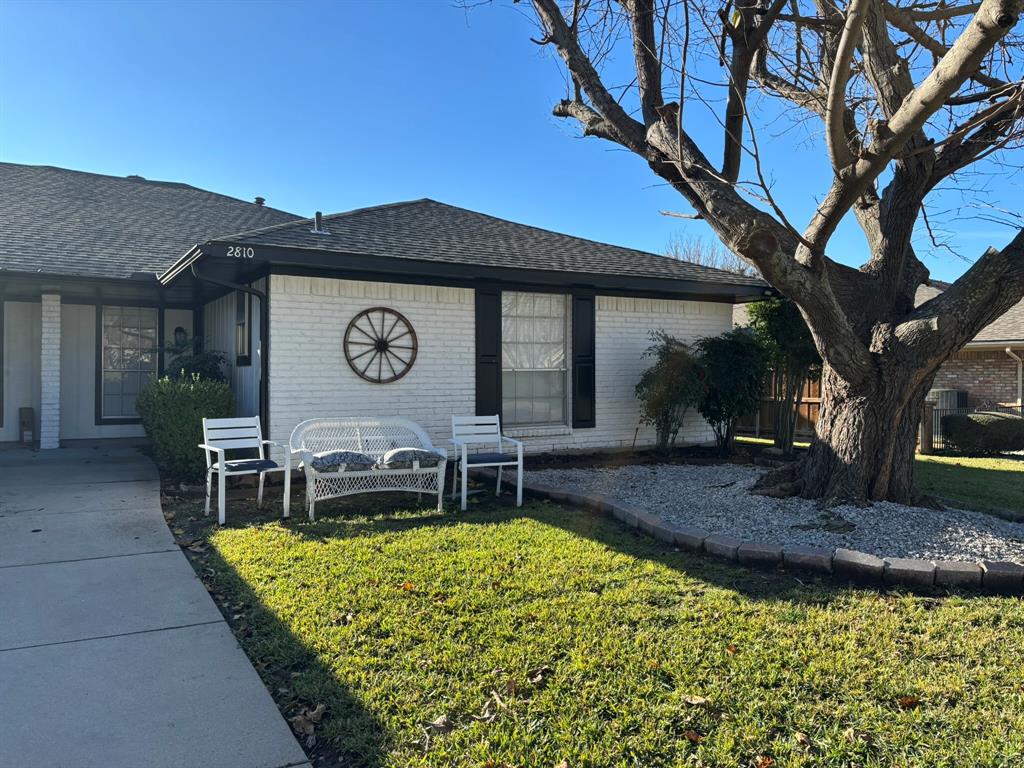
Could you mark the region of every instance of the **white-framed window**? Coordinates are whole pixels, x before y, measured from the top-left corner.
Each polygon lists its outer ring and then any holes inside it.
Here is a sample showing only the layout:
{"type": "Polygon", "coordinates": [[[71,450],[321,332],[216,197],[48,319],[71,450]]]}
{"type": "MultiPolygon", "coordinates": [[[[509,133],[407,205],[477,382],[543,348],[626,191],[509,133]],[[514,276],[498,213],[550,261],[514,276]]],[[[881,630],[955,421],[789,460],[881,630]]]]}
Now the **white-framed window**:
{"type": "Polygon", "coordinates": [[[568,304],[566,295],[522,292],[502,292],[502,421],[509,426],[536,425],[562,425],[567,423],[567,310],[568,304]]]}
{"type": "Polygon", "coordinates": [[[136,307],[102,306],[102,319],[100,397],[100,414],[103,419],[138,419],[135,407],[137,397],[142,388],[156,377],[158,369],[158,338],[159,312],[157,308],[136,307]]]}

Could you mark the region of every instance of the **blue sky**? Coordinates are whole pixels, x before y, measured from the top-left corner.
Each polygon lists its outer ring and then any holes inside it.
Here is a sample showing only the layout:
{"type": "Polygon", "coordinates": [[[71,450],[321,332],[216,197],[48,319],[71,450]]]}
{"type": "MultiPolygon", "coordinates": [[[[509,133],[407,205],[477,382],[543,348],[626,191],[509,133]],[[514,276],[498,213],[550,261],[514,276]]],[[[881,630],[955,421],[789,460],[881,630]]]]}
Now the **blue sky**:
{"type": "MultiPolygon", "coordinates": [[[[558,63],[527,39],[536,31],[522,10],[502,4],[465,11],[447,0],[313,3],[297,2],[0,2],[0,160],[184,182],[248,200],[262,194],[270,205],[306,215],[425,196],[519,221],[658,253],[675,233],[711,236],[703,224],[662,217],[659,210],[687,211],[682,199],[659,183],[642,161],[597,139],[580,139],[574,125],[550,116],[551,105],[565,94],[558,63]]],[[[817,154],[786,135],[767,151],[777,193],[794,222],[805,223],[828,181],[817,154]]],[[[988,245],[1005,245],[1012,231],[969,220],[956,226],[955,246],[972,259],[988,245]]],[[[846,223],[834,239],[830,254],[856,264],[865,254],[858,229],[846,223]]],[[[967,267],[967,262],[943,254],[925,258],[935,277],[951,280],[967,267]]],[[[1007,207],[1022,194],[1020,177],[992,185],[992,198],[1007,207]]],[[[690,112],[690,130],[714,143],[720,132],[709,116],[690,112]]]]}

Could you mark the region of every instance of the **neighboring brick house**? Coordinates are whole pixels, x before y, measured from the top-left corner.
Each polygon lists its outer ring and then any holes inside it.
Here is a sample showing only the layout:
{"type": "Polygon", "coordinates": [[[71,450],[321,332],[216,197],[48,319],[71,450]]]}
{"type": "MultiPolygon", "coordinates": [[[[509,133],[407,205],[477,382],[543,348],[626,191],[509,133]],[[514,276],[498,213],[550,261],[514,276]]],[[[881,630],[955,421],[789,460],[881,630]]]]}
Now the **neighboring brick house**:
{"type": "MultiPolygon", "coordinates": [[[[34,437],[44,449],[80,438],[139,437],[142,433],[134,407],[139,389],[174,363],[172,350],[195,340],[227,355],[227,372],[241,415],[261,415],[267,433],[282,441],[300,420],[323,416],[400,414],[423,424],[437,445],[447,442],[452,414],[501,413],[508,432],[524,438],[529,450],[613,447],[653,443],[653,430],[639,427],[634,387],[644,367],[649,331],[662,328],[685,340],[721,333],[731,326],[733,305],[763,296],[765,282],[651,254],[551,232],[424,199],[309,219],[181,184],[125,179],[54,168],[0,164],[0,441],[19,440],[19,410],[27,406],[35,413],[34,437]]],[[[681,435],[689,442],[710,440],[709,428],[694,414],[681,435]]]]}
{"type": "MultiPolygon", "coordinates": [[[[1024,351],[1024,301],[1018,303],[984,329],[960,351],[942,365],[933,384],[933,389],[951,389],[966,392],[969,406],[993,403],[1003,405],[1021,405],[1024,351]]],[[[932,285],[919,287],[915,300],[919,304],[939,294],[949,285],[935,281],[932,285]]]]}

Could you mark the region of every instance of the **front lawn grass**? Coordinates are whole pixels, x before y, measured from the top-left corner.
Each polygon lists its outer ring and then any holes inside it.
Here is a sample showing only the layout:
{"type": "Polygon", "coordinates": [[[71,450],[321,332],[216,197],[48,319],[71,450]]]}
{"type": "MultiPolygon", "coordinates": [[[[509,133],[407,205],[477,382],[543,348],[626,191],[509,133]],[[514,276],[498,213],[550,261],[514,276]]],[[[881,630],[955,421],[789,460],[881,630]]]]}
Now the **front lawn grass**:
{"type": "Polygon", "coordinates": [[[915,482],[922,491],[955,502],[962,502],[970,508],[985,511],[1003,508],[1024,514],[1024,458],[973,458],[939,455],[918,455],[915,470],[915,482]]]}
{"type": "MultiPolygon", "coordinates": [[[[916,454],[915,483],[922,492],[962,505],[966,508],[980,511],[1007,510],[1024,513],[1024,458],[980,457],[976,458],[946,455],[928,455],[916,454]]],[[[772,440],[745,436],[737,437],[737,442],[755,445],[772,445],[772,440]]],[[[796,447],[805,448],[810,444],[797,442],[796,447]]]]}
{"type": "Polygon", "coordinates": [[[366,497],[317,507],[321,520],[277,522],[231,509],[231,527],[217,529],[203,520],[198,502],[177,502],[171,522],[179,536],[196,538],[189,554],[285,715],[296,721],[318,766],[438,767],[759,766],[1020,766],[1024,762],[1024,606],[1018,598],[952,594],[932,597],[845,587],[799,575],[762,573],[690,556],[590,512],[534,501],[520,509],[492,502],[473,505],[468,512],[405,511],[410,497],[366,497]]]}

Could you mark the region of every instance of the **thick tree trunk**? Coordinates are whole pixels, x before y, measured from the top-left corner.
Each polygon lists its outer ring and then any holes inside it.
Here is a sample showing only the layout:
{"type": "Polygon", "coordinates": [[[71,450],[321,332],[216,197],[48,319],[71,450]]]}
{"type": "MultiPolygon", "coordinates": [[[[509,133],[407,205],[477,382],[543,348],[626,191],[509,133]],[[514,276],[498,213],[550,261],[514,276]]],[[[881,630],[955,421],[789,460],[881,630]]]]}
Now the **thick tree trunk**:
{"type": "Polygon", "coordinates": [[[924,380],[907,374],[881,377],[867,385],[853,386],[826,364],[823,371],[821,393],[821,407],[814,443],[797,471],[797,485],[802,496],[831,502],[877,500],[913,503],[920,498],[913,488],[914,456],[923,402],[933,377],[928,375],[924,380]]]}

